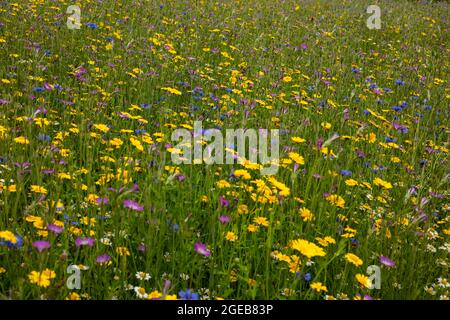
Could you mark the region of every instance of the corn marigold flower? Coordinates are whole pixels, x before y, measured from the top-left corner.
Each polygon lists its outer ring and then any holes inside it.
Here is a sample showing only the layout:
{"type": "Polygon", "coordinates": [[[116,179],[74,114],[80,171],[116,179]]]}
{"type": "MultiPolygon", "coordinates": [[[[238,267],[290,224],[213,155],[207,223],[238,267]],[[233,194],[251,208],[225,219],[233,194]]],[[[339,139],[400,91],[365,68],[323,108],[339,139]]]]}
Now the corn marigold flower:
{"type": "Polygon", "coordinates": [[[295,240],[291,241],[290,246],[293,249],[298,251],[303,255],[309,258],[311,258],[317,256],[325,256],[326,254],[324,250],[320,247],[315,244],[303,239],[297,239],[299,240],[295,240]]]}
{"type": "Polygon", "coordinates": [[[225,239],[232,242],[236,241],[238,238],[238,236],[233,232],[227,232],[225,236],[225,239]]]}
{"type": "Polygon", "coordinates": [[[370,280],[367,276],[358,273],[355,277],[359,284],[364,287],[366,288],[370,288],[372,284],[370,280]]]}
{"type": "Polygon", "coordinates": [[[317,292],[322,292],[320,291],[326,292],[328,291],[325,285],[324,285],[320,282],[314,282],[310,284],[311,289],[312,289],[317,292]]]}
{"type": "Polygon", "coordinates": [[[345,256],[345,259],[349,262],[355,265],[356,266],[361,266],[363,264],[363,260],[362,260],[357,256],[351,253],[347,253],[345,256]]]}

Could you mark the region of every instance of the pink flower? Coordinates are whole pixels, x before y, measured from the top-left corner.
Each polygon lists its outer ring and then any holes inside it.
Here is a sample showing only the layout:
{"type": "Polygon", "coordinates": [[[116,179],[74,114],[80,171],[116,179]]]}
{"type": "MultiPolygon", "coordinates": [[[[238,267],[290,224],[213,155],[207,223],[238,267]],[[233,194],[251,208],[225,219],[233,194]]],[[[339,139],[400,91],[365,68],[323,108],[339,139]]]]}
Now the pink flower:
{"type": "Polygon", "coordinates": [[[206,244],[200,243],[202,242],[197,242],[194,246],[195,251],[206,257],[208,257],[212,254],[211,253],[207,248],[206,244]]]}
{"type": "Polygon", "coordinates": [[[37,240],[39,241],[34,241],[32,244],[32,246],[36,248],[39,252],[41,252],[46,249],[50,248],[51,246],[49,242],[44,240],[37,240]]]}
{"type": "Polygon", "coordinates": [[[123,206],[130,209],[141,212],[144,210],[144,206],[132,200],[128,200],[128,199],[123,201],[123,206]]]}
{"type": "Polygon", "coordinates": [[[90,237],[83,237],[85,238],[78,237],[75,241],[76,246],[78,247],[82,246],[86,246],[86,245],[91,247],[94,245],[95,241],[96,240],[90,237]]]}
{"type": "Polygon", "coordinates": [[[387,257],[383,256],[380,256],[379,259],[380,263],[388,267],[395,267],[396,264],[392,260],[387,257]]]}

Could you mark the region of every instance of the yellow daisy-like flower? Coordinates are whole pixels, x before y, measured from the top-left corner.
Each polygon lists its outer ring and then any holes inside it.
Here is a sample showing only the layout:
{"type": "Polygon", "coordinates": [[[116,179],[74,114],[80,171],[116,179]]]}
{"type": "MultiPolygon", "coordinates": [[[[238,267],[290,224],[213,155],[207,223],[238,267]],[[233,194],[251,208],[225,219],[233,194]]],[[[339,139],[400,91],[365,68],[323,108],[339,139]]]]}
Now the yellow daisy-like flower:
{"type": "Polygon", "coordinates": [[[47,194],[47,190],[43,187],[38,185],[32,185],[31,188],[31,192],[45,194],[47,194]]]}
{"type": "Polygon", "coordinates": [[[264,217],[258,216],[260,217],[255,217],[253,220],[253,222],[259,225],[261,225],[265,227],[268,227],[269,226],[269,222],[266,217],[264,217]]]}
{"type": "Polygon", "coordinates": [[[295,240],[291,241],[290,246],[293,249],[298,251],[305,256],[309,258],[311,258],[317,256],[325,256],[326,252],[320,247],[315,244],[303,239],[297,239],[299,240],[295,240]]]}
{"type": "Polygon", "coordinates": [[[216,181],[216,186],[221,189],[224,188],[230,188],[231,186],[231,184],[227,181],[222,179],[217,182],[216,181]]]}
{"type": "Polygon", "coordinates": [[[291,159],[296,163],[300,165],[301,165],[305,164],[304,158],[297,153],[293,152],[290,152],[288,155],[290,159],[291,159]]]}
{"type": "Polygon", "coordinates": [[[130,256],[130,254],[129,250],[125,247],[117,247],[116,249],[116,253],[121,256],[130,256]]]}
{"type": "Polygon", "coordinates": [[[29,142],[28,138],[27,138],[23,136],[18,136],[20,137],[16,137],[14,140],[14,142],[21,144],[29,144],[29,142]]]}
{"type": "Polygon", "coordinates": [[[178,90],[174,88],[166,87],[165,87],[161,88],[161,89],[175,95],[180,95],[182,94],[181,91],[178,90]]]}
{"type": "Polygon", "coordinates": [[[315,282],[310,285],[311,289],[315,290],[317,292],[322,292],[320,291],[326,292],[328,291],[325,285],[324,285],[320,282],[315,282]]]}
{"type": "Polygon", "coordinates": [[[304,222],[311,221],[312,221],[314,216],[312,212],[309,209],[305,208],[300,208],[299,211],[299,213],[304,222]]]}
{"type": "Polygon", "coordinates": [[[248,171],[243,169],[239,169],[234,171],[234,176],[241,178],[245,180],[247,180],[251,178],[251,176],[248,172],[248,171]]]}
{"type": "Polygon", "coordinates": [[[4,241],[8,241],[14,244],[18,241],[17,240],[14,234],[11,232],[7,230],[3,230],[5,231],[0,231],[0,239],[3,239],[4,241]]]}
{"type": "Polygon", "coordinates": [[[353,179],[347,179],[345,182],[346,185],[349,186],[356,186],[358,185],[358,181],[357,181],[353,179]]]}
{"type": "Polygon", "coordinates": [[[233,232],[227,232],[225,236],[225,239],[232,242],[236,241],[238,238],[238,236],[233,232]]]}
{"type": "Polygon", "coordinates": [[[371,283],[370,279],[366,276],[362,274],[356,274],[355,279],[356,277],[356,279],[360,285],[366,288],[371,288],[372,283],[371,283]]]}
{"type": "Polygon", "coordinates": [[[104,133],[106,133],[111,129],[108,127],[104,124],[94,124],[93,127],[94,128],[104,133]]]}
{"type": "Polygon", "coordinates": [[[379,178],[375,178],[373,181],[373,182],[376,186],[380,186],[385,189],[392,189],[392,184],[379,178]]]}
{"type": "Polygon", "coordinates": [[[291,140],[296,143],[302,143],[306,141],[306,140],[300,137],[291,137],[291,140]]]}
{"type": "Polygon", "coordinates": [[[66,300],[81,300],[81,298],[79,294],[75,292],[71,292],[65,299],[66,300]]]}
{"type": "Polygon", "coordinates": [[[336,207],[344,208],[345,204],[345,200],[340,196],[336,195],[328,195],[330,196],[326,197],[326,200],[332,204],[338,206],[336,207]]]}
{"type": "Polygon", "coordinates": [[[357,256],[351,253],[348,253],[345,255],[345,259],[349,262],[353,264],[358,267],[362,265],[363,264],[363,260],[362,260],[357,256]]]}

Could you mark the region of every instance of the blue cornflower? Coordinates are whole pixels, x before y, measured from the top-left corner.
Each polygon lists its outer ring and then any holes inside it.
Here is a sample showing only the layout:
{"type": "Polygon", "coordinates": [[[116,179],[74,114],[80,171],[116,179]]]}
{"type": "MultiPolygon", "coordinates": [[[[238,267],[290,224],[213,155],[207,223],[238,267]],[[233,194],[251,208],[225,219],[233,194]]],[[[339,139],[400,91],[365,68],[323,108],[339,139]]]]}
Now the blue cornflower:
{"type": "Polygon", "coordinates": [[[352,174],[352,171],[348,170],[341,170],[341,175],[346,176],[348,176],[352,174]]]}
{"type": "Polygon", "coordinates": [[[97,24],[90,22],[86,24],[86,26],[92,29],[98,29],[98,28],[97,24]]]}
{"type": "Polygon", "coordinates": [[[199,294],[192,291],[192,289],[185,290],[187,291],[180,290],[178,294],[182,301],[183,300],[199,300],[199,294]]]}

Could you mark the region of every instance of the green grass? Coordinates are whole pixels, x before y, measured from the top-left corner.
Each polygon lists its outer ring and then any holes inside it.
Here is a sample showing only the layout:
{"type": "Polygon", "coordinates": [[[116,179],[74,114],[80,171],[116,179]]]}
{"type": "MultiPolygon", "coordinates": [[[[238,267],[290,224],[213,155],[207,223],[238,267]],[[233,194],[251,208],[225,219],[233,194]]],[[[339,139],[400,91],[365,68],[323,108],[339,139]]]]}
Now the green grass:
{"type": "Polygon", "coordinates": [[[80,297],[84,299],[137,299],[136,293],[126,288],[141,287],[152,297],[171,295],[190,288],[205,298],[246,299],[308,299],[372,297],[378,299],[448,299],[448,289],[443,282],[448,275],[449,221],[449,44],[449,2],[383,1],[194,1],[34,1],[0,2],[0,232],[0,294],[1,299],[60,299],[80,297]],[[249,167],[250,180],[232,176],[233,170],[246,169],[241,165],[173,165],[169,151],[172,131],[201,119],[204,128],[280,129],[280,168],[272,179],[249,167]],[[291,240],[303,239],[320,246],[320,239],[329,236],[337,242],[322,248],[327,254],[310,258],[291,247],[291,240]],[[365,274],[369,265],[381,267],[381,290],[363,288],[356,279],[356,274],[365,274]],[[86,265],[89,269],[81,272],[81,290],[69,290],[66,285],[68,265],[86,265]],[[381,8],[381,30],[370,30],[366,25],[366,8],[373,3],[381,8]],[[74,3],[81,7],[81,29],[68,30],[66,8],[74,3]],[[29,275],[47,268],[55,272],[48,286],[30,281],[29,275]],[[336,156],[331,158],[318,146],[336,133],[340,138],[326,145],[336,156]],[[205,243],[212,254],[207,258],[193,250],[196,242],[205,243]],[[124,200],[134,200],[145,208],[140,212],[124,207],[124,200]],[[31,244],[39,239],[49,241],[51,247],[40,252],[31,244]],[[95,245],[76,247],[75,239],[91,236],[95,245]],[[329,194],[343,197],[345,205],[338,207],[326,199],[329,194]],[[288,152],[301,154],[305,163],[296,168],[288,152]],[[344,259],[349,252],[363,260],[359,267],[344,259]],[[304,222],[298,209],[309,208],[314,219],[304,222]],[[64,224],[64,230],[58,235],[47,228],[54,222],[64,224]],[[387,256],[396,263],[394,268],[380,264],[379,256],[387,256]],[[97,256],[107,254],[112,258],[107,266],[96,263],[97,256]],[[326,286],[327,292],[317,292],[309,286],[316,281],[326,286]],[[271,191],[265,196],[257,188],[257,178],[271,191]],[[136,271],[151,274],[149,281],[137,280],[136,271]],[[265,217],[269,226],[256,226],[255,217],[265,217]],[[130,142],[131,136],[141,142],[142,152],[130,142]],[[219,223],[221,214],[232,217],[228,224],[219,223]],[[234,232],[238,238],[234,242],[226,239],[227,232],[234,232]],[[15,235],[16,245],[7,242],[8,231],[15,235]],[[45,198],[37,191],[32,186],[45,187],[45,198]],[[219,197],[225,197],[230,205],[221,207],[219,197]],[[223,179],[230,184],[222,189],[217,183],[223,179]],[[169,93],[167,87],[179,90],[181,95],[169,93]],[[108,203],[98,204],[96,198],[108,198],[108,203]],[[130,255],[120,255],[117,251],[124,247],[130,255]],[[306,139],[301,143],[293,142],[292,136],[306,139]],[[292,263],[274,258],[279,253],[292,263]],[[165,280],[171,280],[170,287],[164,289],[165,280]],[[386,188],[373,181],[384,180],[386,188]],[[434,288],[434,296],[423,288],[434,288]],[[120,117],[125,111],[133,118],[120,117]],[[298,256],[299,266],[291,262],[298,256]],[[352,171],[346,177],[341,170],[352,171]],[[276,181],[284,184],[277,190],[276,181]]]}

